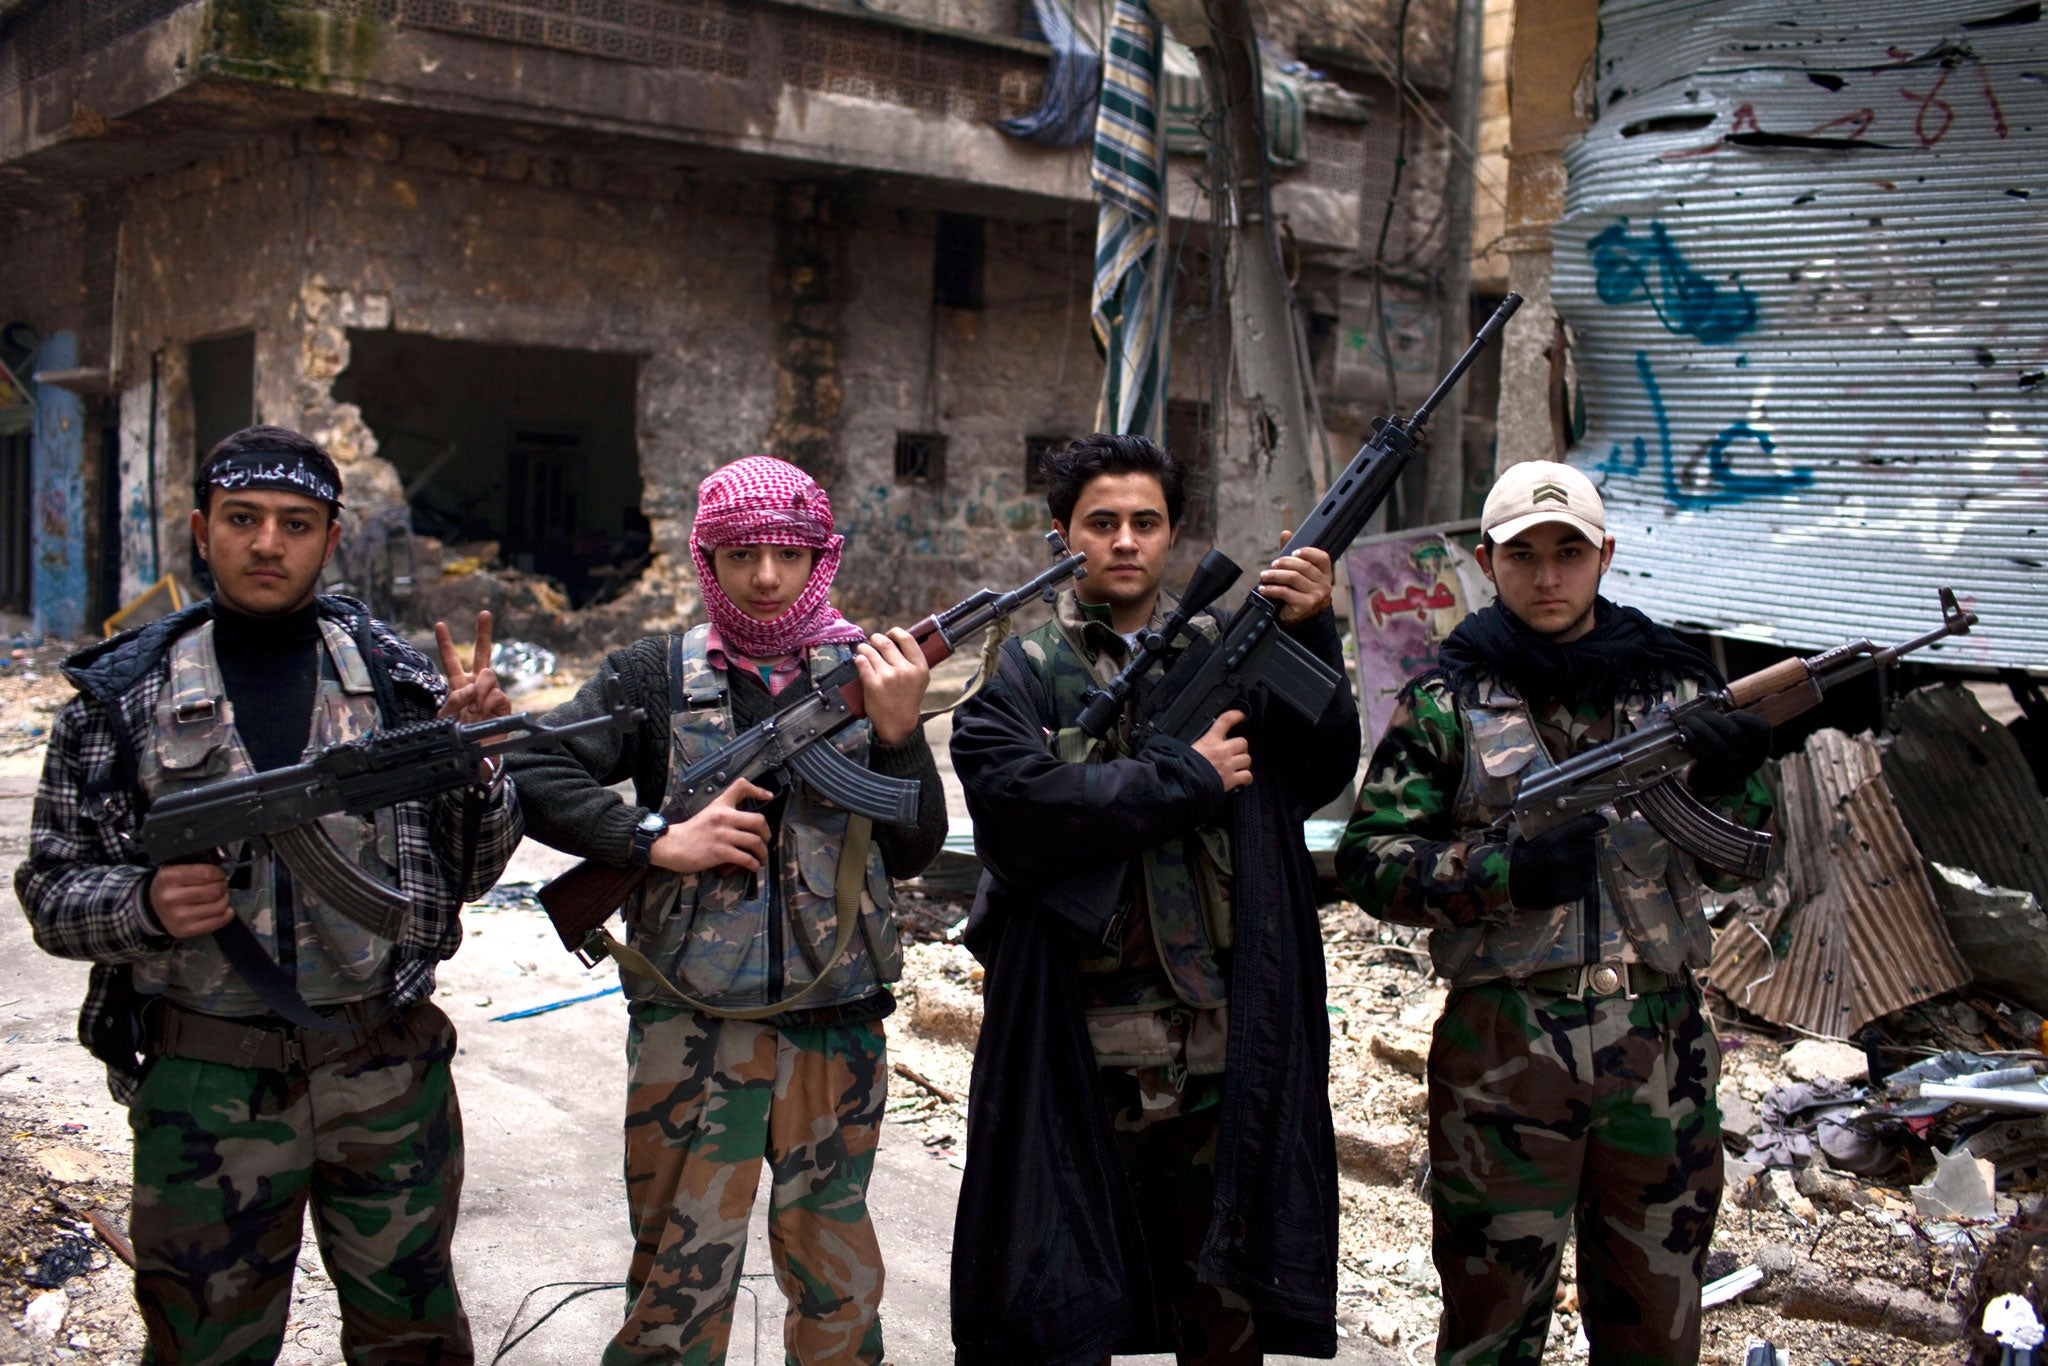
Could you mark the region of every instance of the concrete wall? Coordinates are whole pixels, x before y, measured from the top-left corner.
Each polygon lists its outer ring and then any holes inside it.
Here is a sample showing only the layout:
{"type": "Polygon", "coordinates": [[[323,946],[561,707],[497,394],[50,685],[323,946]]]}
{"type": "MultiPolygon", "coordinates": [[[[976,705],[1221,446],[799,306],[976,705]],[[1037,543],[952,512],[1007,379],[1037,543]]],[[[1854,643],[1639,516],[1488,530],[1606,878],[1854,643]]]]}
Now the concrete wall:
{"type": "MultiPolygon", "coordinates": [[[[830,253],[812,262],[779,246],[773,210],[788,188],[740,179],[638,195],[605,190],[573,162],[545,177],[471,166],[402,140],[329,142],[310,129],[135,187],[124,205],[123,348],[124,539],[130,592],[149,580],[147,460],[150,361],[157,360],[157,502],[165,568],[186,569],[192,417],[185,365],[191,341],[244,329],[255,331],[257,416],[314,434],[341,462],[353,508],[397,502],[400,482],[359,412],[332,392],[349,363],[351,329],[380,329],[469,341],[634,353],[641,359],[635,418],[644,501],[661,557],[630,614],[639,625],[672,622],[695,607],[685,548],[697,481],[714,468],[821,420],[826,444],[811,464],[828,477],[849,546],[841,580],[846,605],[866,616],[905,616],[949,603],[977,586],[1025,577],[1042,563],[1043,493],[1025,488],[1024,437],[1088,432],[1100,378],[1086,312],[1093,221],[1080,213],[1041,220],[988,220],[984,310],[972,313],[932,305],[933,212],[853,183],[835,189],[830,253]],[[947,479],[939,489],[900,486],[892,468],[897,431],[938,431],[949,438],[947,479]],[[798,347],[788,300],[800,283],[806,298],[798,347]]],[[[1178,390],[1205,397],[1199,365],[1186,361],[1178,390]]]]}

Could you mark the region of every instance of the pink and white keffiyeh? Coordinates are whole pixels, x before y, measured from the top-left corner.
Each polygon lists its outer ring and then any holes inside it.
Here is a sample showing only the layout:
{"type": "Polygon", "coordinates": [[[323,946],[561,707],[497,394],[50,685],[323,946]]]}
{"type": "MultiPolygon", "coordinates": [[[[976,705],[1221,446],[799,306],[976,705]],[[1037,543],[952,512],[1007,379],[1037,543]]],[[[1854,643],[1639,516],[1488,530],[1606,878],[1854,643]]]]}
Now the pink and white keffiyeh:
{"type": "Polygon", "coordinates": [[[865,640],[865,633],[842,617],[826,598],[840,560],[843,538],[833,533],[834,522],[829,496],[808,474],[788,463],[765,455],[740,459],[714,472],[703,482],[689,544],[708,614],[727,648],[755,659],[776,659],[817,643],[865,640]],[[747,614],[719,586],[710,553],[713,547],[762,544],[811,548],[817,552],[808,583],[791,606],[771,622],[762,622],[747,614]]]}

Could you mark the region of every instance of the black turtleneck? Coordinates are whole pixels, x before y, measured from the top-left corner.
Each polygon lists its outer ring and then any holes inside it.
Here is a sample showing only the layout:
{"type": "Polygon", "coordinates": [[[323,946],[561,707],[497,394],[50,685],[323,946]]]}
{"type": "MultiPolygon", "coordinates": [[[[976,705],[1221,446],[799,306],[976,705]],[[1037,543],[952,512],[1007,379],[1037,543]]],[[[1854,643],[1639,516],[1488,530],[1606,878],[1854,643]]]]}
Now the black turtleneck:
{"type": "Polygon", "coordinates": [[[259,617],[239,613],[215,598],[215,649],[237,730],[256,770],[263,771],[299,762],[309,736],[319,672],[318,644],[320,637],[317,603],[281,616],[259,617]]]}

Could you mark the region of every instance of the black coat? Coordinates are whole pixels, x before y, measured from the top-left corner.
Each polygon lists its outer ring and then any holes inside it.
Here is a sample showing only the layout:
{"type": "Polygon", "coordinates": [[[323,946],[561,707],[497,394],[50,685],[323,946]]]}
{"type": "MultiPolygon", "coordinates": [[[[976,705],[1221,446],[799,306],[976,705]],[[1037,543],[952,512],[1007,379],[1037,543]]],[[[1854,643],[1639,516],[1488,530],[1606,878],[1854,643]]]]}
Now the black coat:
{"type": "MultiPolygon", "coordinates": [[[[975,1054],[966,1169],[955,1229],[951,1285],[953,1334],[960,1363],[1097,1364],[1106,1352],[1171,1351],[1155,1319],[1141,1227],[1117,1158],[1082,1008],[1078,953],[1107,944],[1115,900],[1132,854],[1208,822],[1227,800],[1233,838],[1235,944],[1231,956],[1230,1037],[1211,1224],[1197,1274],[1250,1300],[1262,1351],[1324,1358],[1334,1356],[1338,1196],[1328,1085],[1328,1023],[1313,868],[1302,837],[1302,820],[1340,793],[1356,769],[1361,730],[1349,689],[1312,725],[1279,702],[1256,702],[1238,733],[1249,737],[1256,782],[1226,798],[1214,770],[1184,743],[1155,739],[1134,758],[1089,765],[1061,764],[1046,746],[1053,719],[1014,641],[992,683],[956,713],[951,751],[976,824],[977,849],[987,868],[966,940],[986,969],[984,1021],[975,1054]]],[[[1296,628],[1298,641],[1341,671],[1341,647],[1333,616],[1326,612],[1296,628]]]]}

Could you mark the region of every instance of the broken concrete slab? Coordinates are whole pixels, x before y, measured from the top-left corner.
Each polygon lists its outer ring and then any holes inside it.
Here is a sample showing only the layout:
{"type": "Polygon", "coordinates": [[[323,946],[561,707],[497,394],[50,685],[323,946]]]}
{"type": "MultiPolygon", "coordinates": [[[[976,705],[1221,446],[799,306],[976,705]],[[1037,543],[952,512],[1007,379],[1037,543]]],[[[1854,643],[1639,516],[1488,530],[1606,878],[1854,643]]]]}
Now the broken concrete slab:
{"type": "Polygon", "coordinates": [[[1801,1262],[1792,1269],[1778,1300],[1778,1312],[1786,1318],[1830,1322],[1906,1337],[1925,1344],[1938,1345],[1959,1340],[1967,1329],[1962,1309],[1945,1305],[1924,1293],[1872,1278],[1847,1279],[1835,1276],[1814,1262],[1801,1262]]]}
{"type": "Polygon", "coordinates": [[[1784,1054],[1781,1064],[1788,1075],[1799,1081],[1812,1081],[1827,1079],[1860,1083],[1868,1078],[1868,1062],[1862,1050],[1846,1043],[1820,1040],[1804,1040],[1794,1045],[1784,1054]]]}

